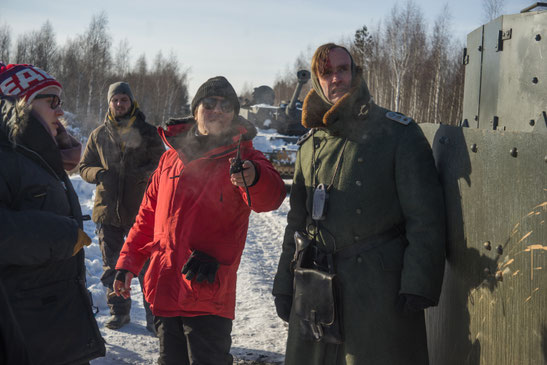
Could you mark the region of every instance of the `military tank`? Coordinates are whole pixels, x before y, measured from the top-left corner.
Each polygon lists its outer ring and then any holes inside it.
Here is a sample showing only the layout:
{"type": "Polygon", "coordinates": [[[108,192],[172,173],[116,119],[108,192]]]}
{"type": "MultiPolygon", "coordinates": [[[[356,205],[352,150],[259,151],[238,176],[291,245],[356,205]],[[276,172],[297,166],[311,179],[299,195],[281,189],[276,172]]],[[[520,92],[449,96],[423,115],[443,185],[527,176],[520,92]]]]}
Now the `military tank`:
{"type": "Polygon", "coordinates": [[[426,310],[430,363],[434,365],[491,364],[502,365],[525,364],[547,364],[547,60],[547,3],[536,3],[517,14],[503,15],[469,33],[463,59],[465,70],[463,117],[459,127],[429,124],[420,125],[431,145],[444,189],[447,214],[447,261],[441,298],[438,307],[426,310]]]}
{"type": "Polygon", "coordinates": [[[299,137],[308,131],[301,124],[302,105],[298,99],[303,86],[310,80],[310,72],[306,70],[299,70],[296,75],[298,81],[289,104],[282,103],[278,106],[273,105],[275,96],[272,88],[264,85],[254,89],[253,94],[253,101],[241,107],[240,114],[254,124],[259,130],[258,134],[253,141],[255,147],[264,153],[284,179],[291,179],[294,172],[294,165],[298,148],[296,143],[299,137]]]}

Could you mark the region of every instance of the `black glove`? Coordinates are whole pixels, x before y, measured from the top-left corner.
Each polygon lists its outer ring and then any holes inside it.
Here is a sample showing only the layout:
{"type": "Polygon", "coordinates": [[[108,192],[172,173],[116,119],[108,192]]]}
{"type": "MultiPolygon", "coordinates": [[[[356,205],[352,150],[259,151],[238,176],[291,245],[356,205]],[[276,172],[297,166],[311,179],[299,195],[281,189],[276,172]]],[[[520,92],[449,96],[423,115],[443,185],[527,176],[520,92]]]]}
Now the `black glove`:
{"type": "Polygon", "coordinates": [[[415,313],[434,305],[434,303],[429,299],[421,296],[410,294],[400,294],[397,302],[397,306],[402,312],[407,313],[415,313]]]}
{"type": "Polygon", "coordinates": [[[192,280],[195,276],[197,282],[201,282],[207,279],[209,283],[213,283],[215,279],[216,273],[218,269],[219,265],[218,261],[214,258],[198,250],[194,250],[185,264],[182,269],[182,274],[185,275],[187,280],[192,280]]]}
{"type": "Polygon", "coordinates": [[[288,295],[276,295],[274,301],[275,305],[277,313],[277,314],[283,321],[288,322],[289,322],[292,304],[292,296],[288,295]]]}
{"type": "Polygon", "coordinates": [[[118,269],[120,270],[116,270],[116,275],[115,273],[114,281],[116,281],[117,280],[122,282],[125,283],[126,274],[130,271],[123,269],[118,269]]]}

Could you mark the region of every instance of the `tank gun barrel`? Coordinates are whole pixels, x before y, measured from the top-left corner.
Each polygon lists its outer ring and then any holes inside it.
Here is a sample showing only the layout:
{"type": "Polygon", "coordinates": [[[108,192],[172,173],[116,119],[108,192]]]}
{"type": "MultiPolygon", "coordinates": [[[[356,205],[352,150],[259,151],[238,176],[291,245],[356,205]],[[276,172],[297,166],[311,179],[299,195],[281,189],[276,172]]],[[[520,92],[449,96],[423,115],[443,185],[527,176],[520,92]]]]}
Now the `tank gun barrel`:
{"type": "Polygon", "coordinates": [[[296,102],[299,96],[303,86],[305,85],[310,78],[311,74],[308,70],[299,70],[297,73],[298,83],[296,87],[292,97],[286,111],[287,115],[288,115],[296,109],[296,102]]]}

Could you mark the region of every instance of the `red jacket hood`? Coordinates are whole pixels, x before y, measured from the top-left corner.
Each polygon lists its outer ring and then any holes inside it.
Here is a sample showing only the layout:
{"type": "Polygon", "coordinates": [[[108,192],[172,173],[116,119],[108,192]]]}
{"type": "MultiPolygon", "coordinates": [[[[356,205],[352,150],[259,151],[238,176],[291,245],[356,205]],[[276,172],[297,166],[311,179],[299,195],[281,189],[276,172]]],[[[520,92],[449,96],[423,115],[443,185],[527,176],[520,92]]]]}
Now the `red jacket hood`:
{"type": "MultiPolygon", "coordinates": [[[[166,145],[170,148],[177,149],[176,143],[177,137],[189,132],[192,127],[197,123],[194,117],[186,117],[182,118],[171,118],[163,125],[158,128],[158,133],[166,145]]],[[[257,135],[257,130],[251,122],[240,116],[238,116],[233,122],[234,128],[236,128],[238,132],[231,140],[236,144],[239,140],[240,134],[243,138],[242,142],[251,140],[257,135]]]]}

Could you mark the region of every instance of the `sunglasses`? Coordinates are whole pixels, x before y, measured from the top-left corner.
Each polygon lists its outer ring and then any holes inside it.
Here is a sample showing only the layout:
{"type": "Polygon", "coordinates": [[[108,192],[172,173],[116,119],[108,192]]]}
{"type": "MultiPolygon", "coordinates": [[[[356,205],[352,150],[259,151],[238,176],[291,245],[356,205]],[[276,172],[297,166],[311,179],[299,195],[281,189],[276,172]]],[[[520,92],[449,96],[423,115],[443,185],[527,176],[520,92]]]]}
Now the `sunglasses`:
{"type": "Polygon", "coordinates": [[[58,95],[52,94],[39,94],[35,96],[34,99],[39,99],[52,98],[50,105],[51,109],[55,110],[56,109],[61,106],[62,106],[62,101],[58,95]]]}
{"type": "Polygon", "coordinates": [[[224,99],[218,99],[210,97],[209,97],[202,99],[201,103],[206,110],[214,110],[219,102],[220,104],[221,109],[224,113],[228,113],[234,111],[234,106],[230,100],[224,99]]]}

